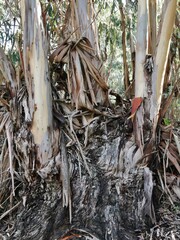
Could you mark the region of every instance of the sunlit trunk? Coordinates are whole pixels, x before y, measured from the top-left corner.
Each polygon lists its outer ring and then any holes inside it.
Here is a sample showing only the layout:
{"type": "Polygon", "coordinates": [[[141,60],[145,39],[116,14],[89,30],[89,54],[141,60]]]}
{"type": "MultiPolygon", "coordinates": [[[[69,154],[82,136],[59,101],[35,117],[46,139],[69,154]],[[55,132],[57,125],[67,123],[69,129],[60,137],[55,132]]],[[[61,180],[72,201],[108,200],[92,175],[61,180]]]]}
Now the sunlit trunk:
{"type": "MultiPolygon", "coordinates": [[[[137,33],[136,51],[135,70],[135,98],[147,98],[147,87],[146,80],[144,72],[144,67],[147,50],[147,37],[148,30],[147,32],[148,18],[147,5],[147,1],[141,0],[139,1],[138,2],[138,12],[137,33]]],[[[143,131],[144,119],[144,107],[141,105],[138,110],[136,114],[135,123],[135,127],[134,127],[136,142],[141,150],[141,154],[143,155],[144,141],[143,131]]]]}
{"type": "Polygon", "coordinates": [[[161,102],[163,89],[164,79],[167,63],[171,37],[175,20],[176,7],[177,1],[175,0],[165,0],[163,8],[163,12],[161,22],[161,26],[158,38],[157,46],[156,50],[156,54],[154,57],[154,70],[152,74],[152,96],[150,117],[153,122],[154,126],[153,127],[154,129],[153,134],[155,135],[156,128],[158,120],[159,113],[161,102]]]}
{"type": "Polygon", "coordinates": [[[46,39],[44,27],[42,22],[41,13],[41,7],[39,1],[35,0],[30,1],[26,0],[21,1],[21,10],[24,39],[23,44],[23,48],[24,70],[25,78],[28,94],[28,100],[30,115],[30,119],[25,119],[31,123],[31,131],[34,137],[34,141],[38,148],[39,161],[43,164],[50,158],[51,150],[51,142],[52,120],[52,109],[51,86],[49,77],[48,66],[48,60],[47,53],[48,47],[46,39]]]}
{"type": "Polygon", "coordinates": [[[147,25],[148,21],[147,8],[147,1],[145,0],[141,0],[139,1],[138,2],[138,15],[137,32],[136,39],[137,37],[136,50],[136,57],[135,76],[135,97],[147,97],[146,87],[144,73],[144,68],[145,58],[147,51],[147,25]]]}

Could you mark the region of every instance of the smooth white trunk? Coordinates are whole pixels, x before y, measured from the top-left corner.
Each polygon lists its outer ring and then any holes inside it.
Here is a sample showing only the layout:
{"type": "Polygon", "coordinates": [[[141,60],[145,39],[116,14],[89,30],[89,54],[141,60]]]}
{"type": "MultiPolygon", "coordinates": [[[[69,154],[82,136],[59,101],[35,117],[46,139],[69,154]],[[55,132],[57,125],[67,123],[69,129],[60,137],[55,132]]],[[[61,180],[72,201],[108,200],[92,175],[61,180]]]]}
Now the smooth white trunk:
{"type": "Polygon", "coordinates": [[[166,0],[164,3],[164,9],[162,22],[161,31],[159,34],[159,39],[157,45],[156,53],[154,61],[154,70],[152,76],[152,89],[153,95],[152,93],[151,110],[151,118],[154,122],[154,126],[155,128],[158,120],[158,119],[161,102],[163,89],[164,79],[167,63],[169,51],[171,37],[175,20],[176,6],[177,1],[175,0],[166,0]]]}
{"type": "Polygon", "coordinates": [[[144,63],[146,54],[147,46],[147,28],[148,22],[147,9],[147,1],[145,0],[139,0],[138,3],[138,14],[137,33],[136,53],[136,57],[135,76],[135,97],[146,97],[147,95],[145,80],[144,73],[144,63]]]}
{"type": "Polygon", "coordinates": [[[23,30],[24,34],[23,51],[25,78],[28,92],[29,106],[31,118],[31,131],[33,135],[35,144],[40,147],[41,157],[40,161],[43,162],[48,158],[48,150],[50,146],[51,139],[50,138],[50,133],[52,129],[52,108],[51,89],[51,85],[49,80],[47,52],[48,47],[46,39],[45,32],[41,16],[42,15],[40,2],[37,0],[21,0],[21,9],[23,30]]]}

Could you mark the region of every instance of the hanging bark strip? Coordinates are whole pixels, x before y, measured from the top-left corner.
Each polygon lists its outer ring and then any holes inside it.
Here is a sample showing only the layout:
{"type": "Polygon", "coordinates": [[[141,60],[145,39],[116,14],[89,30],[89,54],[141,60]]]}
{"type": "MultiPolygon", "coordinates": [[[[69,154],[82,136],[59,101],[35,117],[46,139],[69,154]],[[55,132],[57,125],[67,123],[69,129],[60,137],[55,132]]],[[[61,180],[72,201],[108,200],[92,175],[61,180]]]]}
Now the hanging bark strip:
{"type": "Polygon", "coordinates": [[[72,220],[72,212],[71,195],[70,182],[69,165],[68,160],[66,147],[64,135],[63,131],[61,131],[60,138],[61,146],[60,144],[61,154],[61,177],[63,188],[63,207],[68,207],[69,205],[69,214],[70,224],[72,220]]]}
{"type": "Polygon", "coordinates": [[[95,16],[93,6],[93,4],[91,0],[76,0],[78,1],[71,0],[71,6],[72,12],[71,10],[72,24],[72,28],[73,26],[75,30],[77,28],[79,29],[75,32],[76,38],[77,39],[78,39],[82,37],[86,37],[90,42],[97,55],[100,56],[100,52],[99,48],[98,39],[97,29],[95,20],[95,16]]]}
{"type": "MultiPolygon", "coordinates": [[[[90,41],[92,58],[90,59],[91,63],[97,70],[99,75],[100,75],[105,79],[104,73],[102,68],[102,64],[99,58],[100,54],[99,46],[98,41],[98,37],[96,25],[96,17],[94,13],[93,2],[89,0],[72,0],[70,1],[71,5],[71,22],[70,27],[72,32],[74,31],[74,34],[71,36],[77,41],[77,45],[82,38],[88,39],[89,43],[90,41]]],[[[97,104],[103,104],[107,103],[107,92],[104,92],[99,85],[95,82],[92,85],[93,90],[97,93],[96,100],[97,104]]]]}
{"type": "MultiPolygon", "coordinates": [[[[14,97],[16,92],[16,83],[15,79],[16,79],[15,75],[15,71],[11,63],[12,62],[9,62],[7,57],[4,52],[2,48],[0,46],[0,71],[1,71],[7,85],[11,95],[11,97],[14,97]]],[[[3,79],[0,79],[0,84],[2,80],[3,79]]]]}
{"type": "Polygon", "coordinates": [[[8,168],[5,170],[9,170],[11,177],[12,187],[12,192],[13,196],[15,196],[14,177],[14,157],[13,138],[13,134],[12,115],[13,115],[13,119],[16,119],[17,110],[13,113],[10,110],[10,105],[15,109],[15,97],[17,88],[16,81],[16,76],[15,71],[10,61],[9,61],[2,48],[0,48],[0,72],[2,72],[2,75],[0,80],[0,84],[2,84],[2,78],[4,78],[8,91],[9,91],[11,100],[10,99],[10,104],[2,97],[0,100],[2,104],[2,106],[4,105],[8,111],[3,118],[3,114],[1,111],[0,122],[0,133],[4,127],[4,129],[5,129],[8,142],[9,160],[9,169],[8,168]]]}

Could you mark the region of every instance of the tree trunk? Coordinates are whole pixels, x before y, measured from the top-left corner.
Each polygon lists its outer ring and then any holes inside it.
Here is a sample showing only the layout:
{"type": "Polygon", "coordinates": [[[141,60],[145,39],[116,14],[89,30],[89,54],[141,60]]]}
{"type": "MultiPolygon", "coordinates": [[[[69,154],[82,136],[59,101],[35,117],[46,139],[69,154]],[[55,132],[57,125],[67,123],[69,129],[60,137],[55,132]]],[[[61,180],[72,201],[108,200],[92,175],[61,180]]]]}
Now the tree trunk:
{"type": "Polygon", "coordinates": [[[119,5],[119,7],[121,18],[122,37],[122,42],[123,58],[123,63],[124,79],[124,86],[127,98],[129,96],[130,96],[129,92],[126,92],[128,89],[130,85],[129,77],[129,73],[127,60],[126,47],[126,19],[123,8],[123,4],[120,0],[119,5]]]}
{"type": "MultiPolygon", "coordinates": [[[[131,120],[127,119],[130,114],[130,106],[128,102],[122,100],[122,106],[119,110],[108,106],[105,101],[108,95],[108,87],[101,74],[99,66],[100,62],[96,55],[98,51],[97,41],[93,31],[91,19],[92,1],[71,0],[72,30],[80,29],[75,33],[75,41],[66,40],[50,55],[50,63],[57,64],[60,69],[66,63],[66,77],[67,91],[71,98],[71,104],[67,103],[61,99],[57,89],[58,81],[54,84],[53,92],[49,81],[46,41],[41,17],[41,8],[38,0],[27,1],[22,1],[22,16],[24,31],[24,47],[23,52],[25,83],[26,88],[21,95],[24,86],[17,92],[13,77],[14,72],[6,59],[3,65],[2,56],[0,60],[0,66],[12,92],[9,105],[3,102],[7,112],[1,115],[0,131],[5,128],[7,139],[2,147],[0,167],[4,172],[8,172],[12,182],[12,193],[10,199],[11,207],[0,216],[0,228],[4,239],[40,240],[97,239],[117,240],[122,239],[139,239],[142,231],[156,221],[152,200],[153,188],[153,178],[151,170],[146,166],[140,165],[146,156],[145,144],[149,141],[153,129],[147,128],[149,135],[144,138],[144,125],[150,116],[143,111],[148,104],[145,100],[144,105],[139,107],[136,118],[138,124],[134,127],[137,133],[134,137],[131,120]],[[139,144],[135,144],[135,136],[139,139],[139,144]],[[50,101],[52,94],[54,102],[50,101]],[[7,163],[8,155],[9,157],[9,166],[7,163]],[[89,12],[87,7],[89,2],[89,12]],[[17,120],[18,124],[13,124],[17,120]],[[27,90],[28,94],[23,93],[27,90]]],[[[149,98],[144,67],[147,45],[147,1],[139,0],[139,23],[136,53],[136,86],[135,96],[139,101],[149,98]]],[[[175,4],[170,0],[165,13],[160,39],[155,61],[155,71],[153,75],[153,80],[157,79],[157,89],[154,89],[158,102],[162,91],[159,80],[163,75],[162,66],[159,61],[160,47],[162,48],[163,35],[166,39],[166,47],[163,52],[163,62],[165,66],[169,42],[173,24],[173,17],[169,21],[167,15],[175,12],[175,4]],[[170,30],[165,30],[165,24],[169,24],[170,30]]],[[[4,196],[0,195],[4,206],[6,192],[4,196]]],[[[150,152],[151,157],[153,147],[148,145],[150,152]]],[[[180,166],[175,162],[178,172],[180,166]]],[[[7,179],[2,178],[3,185],[7,179]]]]}
{"type": "MultiPolygon", "coordinates": [[[[72,220],[70,224],[69,213],[69,209],[63,206],[63,199],[60,181],[55,177],[49,181],[43,182],[42,180],[34,182],[23,194],[24,204],[22,202],[20,208],[16,216],[15,226],[12,232],[10,232],[10,239],[29,239],[38,240],[42,239],[46,240],[63,239],[70,239],[70,236],[74,236],[74,239],[80,239],[80,235],[85,237],[81,239],[133,239],[137,239],[138,231],[142,231],[145,226],[144,209],[146,196],[145,195],[143,179],[144,179],[144,170],[132,167],[133,163],[129,161],[135,149],[133,142],[128,135],[123,129],[123,119],[114,120],[107,124],[99,117],[96,121],[90,124],[91,132],[85,152],[88,159],[88,163],[92,176],[89,175],[85,169],[81,167],[81,177],[79,172],[78,155],[74,150],[74,146],[67,149],[68,159],[71,167],[72,220]],[[137,229],[137,234],[134,233],[137,229]]],[[[16,194],[18,198],[22,196],[20,190],[16,194]]]]}
{"type": "Polygon", "coordinates": [[[28,93],[29,118],[25,120],[31,124],[31,130],[37,149],[38,155],[38,161],[43,165],[48,162],[49,158],[51,158],[51,152],[52,118],[52,107],[51,86],[49,77],[48,62],[47,54],[48,50],[48,46],[44,28],[41,16],[41,6],[39,1],[34,0],[30,1],[21,1],[21,5],[22,25],[24,34],[23,39],[23,62],[26,85],[28,93]]]}
{"type": "Polygon", "coordinates": [[[154,122],[154,130],[153,134],[155,135],[155,133],[158,121],[159,113],[162,97],[163,88],[165,72],[167,64],[169,51],[171,37],[175,20],[175,17],[177,1],[175,0],[169,0],[171,1],[166,0],[163,6],[163,10],[161,22],[160,35],[157,43],[157,47],[156,54],[154,58],[154,70],[152,74],[152,99],[150,115],[151,120],[154,122]]]}

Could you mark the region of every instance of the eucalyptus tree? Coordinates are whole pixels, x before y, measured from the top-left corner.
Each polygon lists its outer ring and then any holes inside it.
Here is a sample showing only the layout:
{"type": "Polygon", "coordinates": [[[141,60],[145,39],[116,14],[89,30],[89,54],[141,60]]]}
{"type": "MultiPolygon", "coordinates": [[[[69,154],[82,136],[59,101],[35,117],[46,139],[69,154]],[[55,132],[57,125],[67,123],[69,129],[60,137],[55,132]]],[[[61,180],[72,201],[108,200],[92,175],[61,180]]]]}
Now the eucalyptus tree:
{"type": "MultiPolygon", "coordinates": [[[[138,14],[135,68],[135,97],[131,106],[129,101],[122,99],[120,95],[109,88],[102,63],[96,22],[98,15],[91,0],[77,0],[63,1],[56,3],[54,1],[22,0],[20,7],[22,30],[22,38],[18,45],[20,62],[16,70],[1,47],[0,52],[0,68],[3,78],[1,98],[1,121],[0,130],[6,134],[2,148],[0,165],[1,169],[2,189],[0,193],[0,198],[3,209],[0,220],[7,220],[9,214],[17,209],[15,223],[13,231],[9,233],[13,239],[69,239],[73,238],[98,239],[136,239],[138,234],[131,232],[138,229],[143,229],[148,221],[156,224],[156,218],[152,198],[153,188],[152,159],[159,155],[156,147],[157,139],[157,129],[160,110],[165,72],[169,50],[169,46],[175,18],[177,0],[164,0],[158,37],[156,31],[156,1],[138,1],[138,14]],[[7,195],[6,186],[11,189],[8,193],[12,206],[8,210],[6,202],[7,195]],[[109,96],[115,96],[116,104],[112,103],[109,96]],[[63,21],[62,26],[56,25],[61,17],[63,21]]],[[[123,34],[122,41],[125,78],[125,89],[128,90],[130,83],[126,54],[127,54],[123,1],[118,1],[123,34]]],[[[178,172],[180,172],[177,141],[175,133],[169,148],[158,142],[160,148],[178,172]]],[[[174,188],[174,192],[178,194],[178,189],[174,188]]]]}

